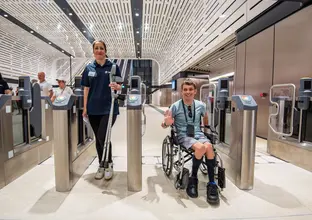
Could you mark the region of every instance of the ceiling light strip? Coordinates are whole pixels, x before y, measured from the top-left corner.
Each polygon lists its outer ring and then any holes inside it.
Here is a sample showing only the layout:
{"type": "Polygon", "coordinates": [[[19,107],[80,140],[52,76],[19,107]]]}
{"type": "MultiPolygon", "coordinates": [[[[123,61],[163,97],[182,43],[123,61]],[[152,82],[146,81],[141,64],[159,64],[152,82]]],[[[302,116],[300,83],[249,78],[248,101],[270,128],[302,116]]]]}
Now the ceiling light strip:
{"type": "Polygon", "coordinates": [[[137,58],[140,58],[142,53],[142,39],[143,33],[142,35],[143,30],[142,26],[143,8],[143,0],[131,0],[131,10],[132,14],[133,32],[134,40],[135,54],[137,58]]]}

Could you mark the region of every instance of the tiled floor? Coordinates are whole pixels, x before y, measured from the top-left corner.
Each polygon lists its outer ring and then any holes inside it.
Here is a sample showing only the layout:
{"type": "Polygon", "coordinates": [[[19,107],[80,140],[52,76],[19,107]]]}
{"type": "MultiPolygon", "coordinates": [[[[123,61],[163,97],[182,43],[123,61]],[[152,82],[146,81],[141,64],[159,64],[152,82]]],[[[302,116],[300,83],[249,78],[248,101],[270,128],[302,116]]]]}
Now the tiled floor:
{"type": "Polygon", "coordinates": [[[24,219],[39,220],[43,219],[56,220],[60,219],[95,220],[99,219],[112,220],[126,219],[167,220],[180,220],[233,219],[272,219],[299,220],[312,219],[312,177],[311,173],[302,169],[268,155],[265,149],[265,140],[257,139],[257,147],[255,171],[255,182],[254,189],[249,191],[242,191],[235,187],[231,182],[227,180],[227,187],[222,193],[222,199],[219,206],[212,206],[205,202],[205,184],[208,178],[200,174],[200,197],[196,199],[189,199],[184,191],[177,191],[173,185],[173,180],[165,178],[161,166],[161,148],[162,140],[169,131],[160,128],[160,123],[163,115],[151,108],[147,108],[147,121],[146,132],[143,138],[143,188],[141,192],[135,193],[127,192],[127,178],[126,135],[122,139],[119,134],[126,134],[126,117],[125,110],[121,108],[121,114],[114,127],[112,134],[115,176],[111,181],[107,182],[103,180],[97,181],[93,178],[97,168],[97,159],[92,163],[70,193],[59,193],[55,191],[53,157],[33,169],[0,191],[0,219],[24,219]]]}

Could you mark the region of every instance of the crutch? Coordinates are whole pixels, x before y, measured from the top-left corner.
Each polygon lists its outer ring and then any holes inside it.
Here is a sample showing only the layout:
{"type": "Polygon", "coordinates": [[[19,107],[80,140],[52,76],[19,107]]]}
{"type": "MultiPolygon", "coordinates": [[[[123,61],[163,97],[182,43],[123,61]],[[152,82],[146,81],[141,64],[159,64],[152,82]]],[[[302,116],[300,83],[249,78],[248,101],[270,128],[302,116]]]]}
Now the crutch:
{"type": "MultiPolygon", "coordinates": [[[[109,168],[108,157],[110,148],[109,147],[111,139],[112,122],[113,118],[114,108],[114,104],[115,100],[118,96],[112,88],[111,89],[111,96],[112,100],[111,101],[111,105],[108,123],[107,126],[106,135],[104,144],[103,148],[102,163],[104,166],[104,170],[108,168],[109,168]]],[[[110,83],[115,82],[116,64],[113,64],[110,74],[110,83]]]]}

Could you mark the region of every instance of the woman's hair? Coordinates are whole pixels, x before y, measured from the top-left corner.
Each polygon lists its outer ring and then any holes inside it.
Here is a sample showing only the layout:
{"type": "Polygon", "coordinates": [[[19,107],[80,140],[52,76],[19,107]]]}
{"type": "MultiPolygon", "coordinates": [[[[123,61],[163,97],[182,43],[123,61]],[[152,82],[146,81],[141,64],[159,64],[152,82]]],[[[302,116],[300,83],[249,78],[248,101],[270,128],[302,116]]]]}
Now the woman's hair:
{"type": "Polygon", "coordinates": [[[95,44],[99,42],[103,44],[105,52],[106,54],[107,50],[106,45],[104,41],[100,40],[95,40],[92,45],[93,50],[94,50],[95,44]]]}

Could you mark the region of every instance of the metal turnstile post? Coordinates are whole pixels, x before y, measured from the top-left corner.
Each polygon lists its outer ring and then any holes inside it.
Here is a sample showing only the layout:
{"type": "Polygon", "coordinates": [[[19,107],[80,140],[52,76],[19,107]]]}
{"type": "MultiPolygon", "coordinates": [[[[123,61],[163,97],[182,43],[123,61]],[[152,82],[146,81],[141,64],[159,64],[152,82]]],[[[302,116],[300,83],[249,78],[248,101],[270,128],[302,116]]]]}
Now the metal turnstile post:
{"type": "Polygon", "coordinates": [[[142,122],[142,108],[141,85],[141,81],[139,76],[130,76],[130,88],[127,99],[127,179],[128,191],[138,192],[142,190],[142,128],[141,130],[142,122]]]}
{"type": "Polygon", "coordinates": [[[255,158],[256,138],[257,116],[257,104],[254,100],[251,95],[233,95],[232,98],[232,136],[230,148],[231,148],[230,153],[235,165],[235,172],[231,172],[229,173],[234,181],[236,186],[241,189],[246,190],[252,189],[254,184],[254,170],[255,158]]]}

